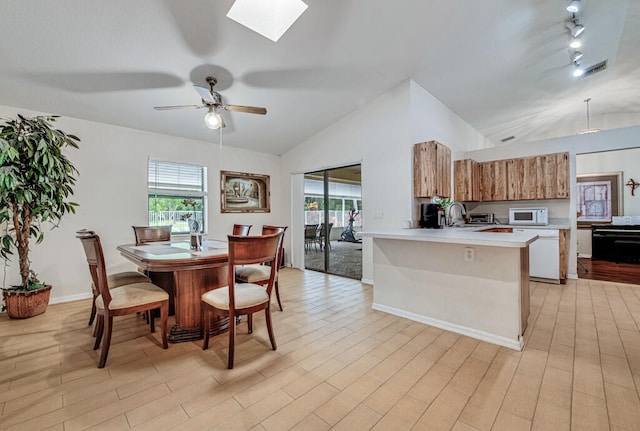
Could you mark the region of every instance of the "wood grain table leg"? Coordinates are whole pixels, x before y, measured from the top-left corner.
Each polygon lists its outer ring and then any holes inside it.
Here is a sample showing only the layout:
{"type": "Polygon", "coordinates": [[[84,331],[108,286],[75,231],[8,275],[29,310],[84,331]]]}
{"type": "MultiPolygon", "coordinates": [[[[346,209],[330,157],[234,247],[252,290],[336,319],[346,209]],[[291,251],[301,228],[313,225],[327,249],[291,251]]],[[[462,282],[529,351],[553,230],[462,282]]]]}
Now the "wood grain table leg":
{"type": "MultiPolygon", "coordinates": [[[[162,276],[152,275],[152,280],[156,282],[172,296],[175,313],[175,325],[170,329],[169,342],[175,343],[192,341],[202,339],[201,295],[207,291],[225,286],[227,286],[228,269],[226,264],[211,268],[175,271],[170,278],[166,276],[172,273],[166,273],[162,276]]],[[[211,324],[211,336],[217,335],[228,330],[228,319],[216,318],[211,324]]]]}

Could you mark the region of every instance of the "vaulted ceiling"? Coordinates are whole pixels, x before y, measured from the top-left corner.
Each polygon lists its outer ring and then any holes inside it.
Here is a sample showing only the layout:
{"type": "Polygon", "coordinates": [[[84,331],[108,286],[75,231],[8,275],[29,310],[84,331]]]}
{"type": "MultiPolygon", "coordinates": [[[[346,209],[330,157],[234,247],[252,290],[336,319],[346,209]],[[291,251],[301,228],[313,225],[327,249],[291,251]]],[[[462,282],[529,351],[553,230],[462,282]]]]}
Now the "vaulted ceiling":
{"type": "Polygon", "coordinates": [[[71,1],[9,0],[0,3],[0,104],[218,143],[218,133],[203,126],[204,110],[154,111],[152,106],[200,104],[200,98],[191,85],[206,86],[205,77],[215,75],[219,81],[216,87],[227,104],[263,106],[269,110],[267,116],[228,112],[222,113],[227,126],[223,131],[223,144],[279,155],[407,79],[412,78],[496,145],[511,135],[510,144],[569,135],[586,128],[586,98],[591,98],[590,126],[605,129],[640,125],[640,2],[632,0],[583,0],[584,10],[579,17],[586,28],[583,64],[588,66],[608,59],[608,69],[583,79],[572,79],[566,22],[569,17],[561,0],[395,0],[305,0],[309,7],[277,44],[225,17],[233,0],[108,0],[71,1]]]}

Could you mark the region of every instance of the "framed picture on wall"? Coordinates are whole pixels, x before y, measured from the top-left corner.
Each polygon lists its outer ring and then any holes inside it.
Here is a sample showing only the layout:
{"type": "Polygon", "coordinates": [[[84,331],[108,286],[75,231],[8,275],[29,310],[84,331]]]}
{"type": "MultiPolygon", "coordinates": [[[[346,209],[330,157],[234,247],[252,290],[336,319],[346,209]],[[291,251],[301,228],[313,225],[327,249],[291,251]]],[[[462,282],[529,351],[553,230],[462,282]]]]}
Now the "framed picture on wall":
{"type": "Polygon", "coordinates": [[[228,213],[270,212],[270,177],[266,175],[225,171],[221,171],[221,213],[228,213]]]}
{"type": "Polygon", "coordinates": [[[613,173],[608,173],[586,174],[577,176],[577,217],[578,225],[582,226],[594,224],[606,224],[611,223],[613,216],[617,216],[622,214],[622,195],[621,191],[622,183],[622,172],[615,172],[613,173]]]}

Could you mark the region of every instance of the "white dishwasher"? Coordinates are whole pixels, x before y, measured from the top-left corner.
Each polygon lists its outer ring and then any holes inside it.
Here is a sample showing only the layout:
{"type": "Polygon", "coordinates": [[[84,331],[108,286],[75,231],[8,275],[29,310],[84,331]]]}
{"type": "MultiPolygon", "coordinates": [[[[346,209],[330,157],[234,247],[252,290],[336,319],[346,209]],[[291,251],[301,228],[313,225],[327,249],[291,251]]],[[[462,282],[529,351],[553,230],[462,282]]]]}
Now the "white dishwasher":
{"type": "MultiPolygon", "coordinates": [[[[526,229],[527,232],[535,231],[539,238],[529,245],[530,272],[530,277],[551,280],[557,283],[560,283],[559,252],[559,229],[526,229]]],[[[514,232],[519,231],[525,231],[525,229],[514,229],[514,232]]]]}

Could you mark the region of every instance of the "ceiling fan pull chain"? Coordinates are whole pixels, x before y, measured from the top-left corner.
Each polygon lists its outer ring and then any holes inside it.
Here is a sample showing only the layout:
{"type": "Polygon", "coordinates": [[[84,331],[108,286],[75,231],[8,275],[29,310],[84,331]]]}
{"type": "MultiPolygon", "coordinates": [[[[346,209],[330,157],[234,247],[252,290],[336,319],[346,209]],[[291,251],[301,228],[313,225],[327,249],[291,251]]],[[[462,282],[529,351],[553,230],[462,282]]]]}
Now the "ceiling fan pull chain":
{"type": "Polygon", "coordinates": [[[219,158],[218,156],[219,164],[219,171],[222,171],[223,161],[223,145],[222,138],[223,134],[222,131],[222,127],[218,128],[219,134],[219,158]]]}

